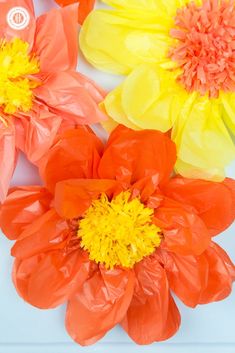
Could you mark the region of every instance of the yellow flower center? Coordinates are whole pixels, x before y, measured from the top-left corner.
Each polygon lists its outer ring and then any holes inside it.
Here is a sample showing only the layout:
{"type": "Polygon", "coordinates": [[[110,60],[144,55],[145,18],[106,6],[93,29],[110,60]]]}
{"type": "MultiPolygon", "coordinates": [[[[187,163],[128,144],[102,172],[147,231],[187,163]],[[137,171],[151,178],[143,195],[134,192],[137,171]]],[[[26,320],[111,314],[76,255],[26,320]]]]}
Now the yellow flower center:
{"type": "Polygon", "coordinates": [[[161,240],[161,229],[152,223],[154,213],[153,209],[147,207],[142,204],[139,198],[130,199],[131,193],[127,191],[122,192],[111,201],[109,201],[106,195],[102,194],[98,200],[93,201],[91,205],[85,213],[83,218],[79,224],[78,235],[81,240],[81,247],[89,252],[89,258],[97,263],[104,264],[107,269],[111,269],[115,266],[120,266],[128,268],[132,268],[134,264],[140,261],[145,257],[153,253],[160,244],[161,240]]]}
{"type": "Polygon", "coordinates": [[[9,42],[2,40],[0,43],[0,104],[4,113],[7,114],[14,114],[18,109],[24,112],[28,112],[32,108],[33,94],[32,89],[38,86],[40,84],[31,75],[39,73],[39,61],[33,56],[28,54],[29,48],[29,44],[18,38],[14,38],[9,42]]]}

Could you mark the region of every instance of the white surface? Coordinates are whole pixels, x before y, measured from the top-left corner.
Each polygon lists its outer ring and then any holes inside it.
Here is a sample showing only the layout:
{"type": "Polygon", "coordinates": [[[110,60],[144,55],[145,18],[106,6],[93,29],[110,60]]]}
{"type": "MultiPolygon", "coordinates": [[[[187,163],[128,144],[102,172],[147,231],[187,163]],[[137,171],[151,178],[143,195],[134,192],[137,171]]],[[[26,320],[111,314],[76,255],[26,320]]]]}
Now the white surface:
{"type": "MultiPolygon", "coordinates": [[[[61,307],[57,309],[44,311],[32,307],[19,298],[14,289],[11,279],[12,260],[9,254],[12,243],[2,236],[0,242],[0,353],[65,353],[84,352],[89,353],[94,352],[99,353],[109,352],[116,353],[122,350],[132,352],[184,353],[235,353],[235,339],[234,335],[235,319],[235,292],[225,301],[191,309],[185,307],[182,303],[178,303],[182,317],[182,324],[179,332],[170,340],[164,343],[156,344],[146,347],[139,347],[132,343],[124,332],[118,327],[114,329],[99,343],[92,347],[82,348],[72,342],[66,332],[63,324],[65,307],[61,307]]],[[[29,184],[38,183],[39,179],[36,170],[21,156],[13,181],[14,184],[29,184]]],[[[97,71],[84,62],[84,60],[79,59],[79,70],[86,74],[108,89],[115,86],[121,79],[97,71]]],[[[222,244],[235,262],[235,224],[231,228],[217,238],[218,243],[222,244]]],[[[54,6],[53,0],[35,0],[36,9],[38,14],[54,6]]],[[[228,171],[228,175],[235,177],[235,163],[228,171]]]]}

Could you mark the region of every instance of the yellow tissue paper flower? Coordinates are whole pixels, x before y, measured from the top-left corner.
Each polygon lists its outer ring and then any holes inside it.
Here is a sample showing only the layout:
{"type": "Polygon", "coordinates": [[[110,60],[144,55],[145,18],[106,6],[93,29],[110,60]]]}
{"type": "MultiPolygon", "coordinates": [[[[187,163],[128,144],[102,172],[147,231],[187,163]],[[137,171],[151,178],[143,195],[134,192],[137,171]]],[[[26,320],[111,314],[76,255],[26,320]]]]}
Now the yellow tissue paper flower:
{"type": "Polygon", "coordinates": [[[172,138],[177,145],[178,157],[175,171],[187,177],[210,179],[220,182],[224,177],[224,169],[235,157],[235,148],[232,138],[235,132],[235,0],[102,0],[106,4],[114,7],[114,9],[105,9],[93,11],[85,21],[80,34],[80,44],[86,58],[97,68],[117,74],[128,75],[124,82],[108,94],[102,106],[114,122],[108,124],[109,128],[117,122],[133,129],[155,129],[165,132],[170,130],[172,138]]]}

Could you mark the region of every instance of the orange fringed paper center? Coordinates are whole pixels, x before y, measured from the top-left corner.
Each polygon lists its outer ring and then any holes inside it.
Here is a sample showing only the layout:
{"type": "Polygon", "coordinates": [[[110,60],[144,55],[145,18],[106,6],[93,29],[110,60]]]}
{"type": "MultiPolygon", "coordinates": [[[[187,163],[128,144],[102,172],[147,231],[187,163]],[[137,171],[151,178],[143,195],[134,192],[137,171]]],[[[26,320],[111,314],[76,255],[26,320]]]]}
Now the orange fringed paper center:
{"type": "Polygon", "coordinates": [[[191,2],[186,6],[178,10],[175,20],[175,26],[169,34],[178,41],[175,47],[170,50],[170,57],[177,62],[178,66],[182,71],[178,78],[185,87],[188,92],[197,91],[202,95],[208,93],[210,97],[218,97],[220,90],[227,91],[235,91],[235,0],[228,1],[222,0],[203,0],[202,5],[198,6],[195,2],[191,2]]]}

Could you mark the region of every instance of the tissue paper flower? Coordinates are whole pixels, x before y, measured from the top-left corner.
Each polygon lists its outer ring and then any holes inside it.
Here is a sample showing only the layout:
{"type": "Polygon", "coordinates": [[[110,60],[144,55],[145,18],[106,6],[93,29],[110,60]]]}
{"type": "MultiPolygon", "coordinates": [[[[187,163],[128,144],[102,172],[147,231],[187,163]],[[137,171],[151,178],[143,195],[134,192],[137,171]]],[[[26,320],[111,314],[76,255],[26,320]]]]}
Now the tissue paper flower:
{"type": "Polygon", "coordinates": [[[89,13],[93,8],[95,3],[95,0],[54,0],[61,6],[66,6],[74,3],[78,3],[79,4],[78,11],[78,21],[81,25],[89,13]]]}
{"type": "Polygon", "coordinates": [[[97,105],[104,97],[101,90],[81,74],[75,72],[78,52],[77,43],[77,9],[74,5],[61,9],[51,11],[35,19],[32,0],[2,0],[0,4],[0,171],[0,202],[6,197],[10,180],[14,171],[18,149],[24,151],[31,162],[36,162],[47,150],[51,144],[61,124],[83,124],[96,122],[101,120],[103,116],[97,105]]]}
{"type": "Polygon", "coordinates": [[[16,258],[12,277],[19,295],[30,304],[40,308],[52,308],[68,301],[66,320],[67,331],[75,341],[82,345],[92,344],[104,336],[106,332],[119,323],[134,341],[140,344],[146,344],[167,339],[176,332],[180,324],[180,315],[172,296],[171,290],[188,306],[193,307],[199,304],[220,300],[229,295],[235,274],[234,266],[224,251],[210,238],[227,228],[234,219],[234,203],[235,181],[228,179],[221,183],[189,179],[178,176],[170,178],[176,157],[174,143],[164,134],[154,130],[134,131],[119,125],[112,133],[105,147],[94,134],[82,128],[67,131],[58,137],[55,143],[41,162],[40,170],[45,186],[26,186],[12,189],[1,209],[1,225],[5,234],[16,241],[11,254],[16,258]]]}
{"type": "Polygon", "coordinates": [[[86,57],[94,66],[110,72],[128,75],[125,81],[107,96],[104,103],[105,108],[114,121],[135,129],[156,129],[164,132],[171,129],[172,138],[177,146],[178,158],[175,170],[186,177],[196,177],[218,181],[224,179],[224,169],[235,157],[235,148],[230,135],[235,133],[235,0],[140,0],[102,0],[108,4],[114,6],[114,10],[101,10],[92,12],[84,23],[80,38],[81,47],[86,57]]]}

